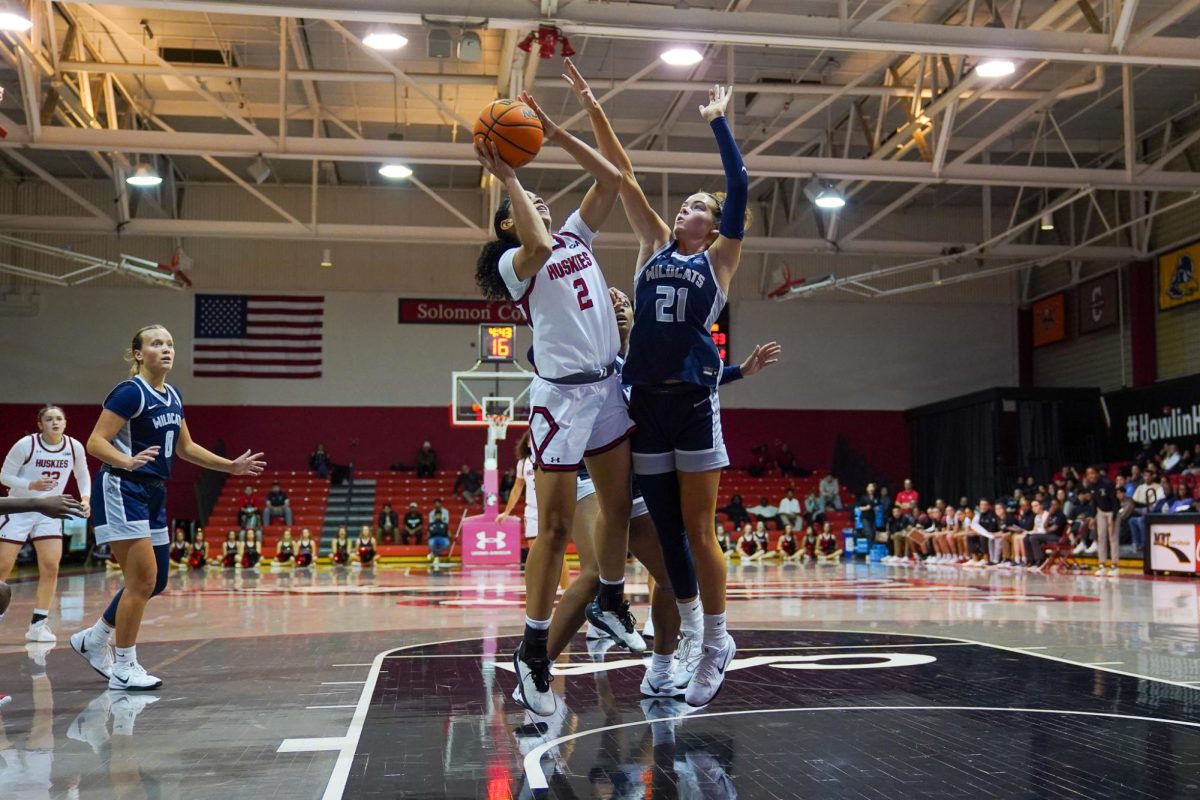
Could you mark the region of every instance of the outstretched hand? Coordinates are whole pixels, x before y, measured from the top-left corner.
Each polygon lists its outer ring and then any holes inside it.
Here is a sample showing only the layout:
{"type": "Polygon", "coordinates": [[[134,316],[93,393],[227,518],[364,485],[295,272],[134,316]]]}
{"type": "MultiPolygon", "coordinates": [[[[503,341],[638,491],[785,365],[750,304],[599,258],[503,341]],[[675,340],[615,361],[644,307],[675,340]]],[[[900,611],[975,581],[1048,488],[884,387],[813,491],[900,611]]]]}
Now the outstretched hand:
{"type": "Polygon", "coordinates": [[[544,137],[548,140],[555,140],[561,132],[560,128],[541,108],[531,94],[527,91],[522,91],[520,98],[538,117],[542,125],[544,137]]]}
{"type": "Polygon", "coordinates": [[[562,76],[568,84],[584,109],[589,111],[600,107],[587,82],[569,58],[564,58],[564,72],[562,76]]]}
{"type": "Polygon", "coordinates": [[[717,83],[709,92],[709,104],[699,106],[699,111],[704,121],[709,122],[726,115],[728,106],[733,92],[732,86],[726,86],[717,83]]]}
{"type": "Polygon", "coordinates": [[[747,378],[777,363],[782,347],[776,342],[771,342],[761,345],[757,345],[740,367],[743,377],[747,378]]]}
{"type": "Polygon", "coordinates": [[[514,168],[501,159],[495,143],[487,140],[477,140],[474,145],[477,159],[486,170],[502,182],[517,176],[514,168]]]}
{"type": "Polygon", "coordinates": [[[264,470],[267,463],[263,460],[264,452],[252,453],[249,449],[232,461],[232,465],[230,470],[230,474],[237,475],[244,475],[259,476],[264,470]]]}
{"type": "Polygon", "coordinates": [[[88,508],[81,502],[68,495],[51,495],[35,498],[34,505],[37,512],[49,517],[60,519],[71,517],[87,517],[89,513],[88,508]]]}

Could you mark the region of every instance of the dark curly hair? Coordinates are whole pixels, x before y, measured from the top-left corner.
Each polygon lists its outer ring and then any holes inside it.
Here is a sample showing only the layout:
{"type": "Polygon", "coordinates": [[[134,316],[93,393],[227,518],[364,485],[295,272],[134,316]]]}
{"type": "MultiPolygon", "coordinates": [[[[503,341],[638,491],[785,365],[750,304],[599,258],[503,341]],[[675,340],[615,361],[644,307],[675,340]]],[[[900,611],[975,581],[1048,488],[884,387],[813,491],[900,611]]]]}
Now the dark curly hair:
{"type": "Polygon", "coordinates": [[[501,255],[508,250],[521,246],[518,237],[510,230],[503,230],[501,224],[509,218],[511,210],[511,199],[506,196],[500,203],[493,218],[493,227],[497,240],[486,243],[482,249],[476,265],[475,280],[485,298],[494,301],[512,301],[507,287],[499,271],[498,266],[501,255]]]}

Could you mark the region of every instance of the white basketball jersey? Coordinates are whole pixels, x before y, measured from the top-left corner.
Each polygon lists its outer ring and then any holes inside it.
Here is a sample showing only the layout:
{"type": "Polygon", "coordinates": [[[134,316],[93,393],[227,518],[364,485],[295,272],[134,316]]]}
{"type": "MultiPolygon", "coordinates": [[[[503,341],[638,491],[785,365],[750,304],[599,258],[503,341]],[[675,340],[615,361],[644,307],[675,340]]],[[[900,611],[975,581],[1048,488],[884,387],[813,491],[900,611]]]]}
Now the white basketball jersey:
{"type": "Polygon", "coordinates": [[[513,264],[517,249],[509,249],[500,257],[499,270],[513,299],[522,307],[533,330],[533,350],[537,373],[542,377],[554,379],[576,374],[600,371],[613,363],[619,350],[619,336],[606,281],[591,247],[595,235],[575,210],[553,237],[554,247],[550,257],[535,275],[524,281],[518,279],[513,264]]]}
{"type": "Polygon", "coordinates": [[[532,458],[523,458],[518,462],[517,469],[519,476],[524,480],[524,493],[525,504],[524,516],[529,517],[538,517],[535,478],[535,466],[532,458]]]}
{"type": "Polygon", "coordinates": [[[81,466],[80,473],[76,475],[79,492],[85,496],[90,495],[90,480],[87,474],[84,450],[81,444],[70,436],[65,436],[58,446],[52,447],[46,444],[37,433],[19,440],[10,450],[5,460],[1,477],[4,484],[9,487],[9,497],[28,497],[63,494],[69,478],[81,466]],[[26,488],[30,482],[47,477],[55,481],[55,486],[49,490],[37,491],[26,488]]]}

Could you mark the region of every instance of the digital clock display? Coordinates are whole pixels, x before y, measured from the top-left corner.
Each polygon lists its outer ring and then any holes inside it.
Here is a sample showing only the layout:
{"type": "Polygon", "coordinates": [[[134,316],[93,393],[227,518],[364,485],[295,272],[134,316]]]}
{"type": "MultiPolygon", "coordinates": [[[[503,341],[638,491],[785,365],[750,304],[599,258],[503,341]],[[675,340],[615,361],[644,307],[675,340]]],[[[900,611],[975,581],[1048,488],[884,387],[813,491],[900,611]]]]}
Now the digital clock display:
{"type": "Polygon", "coordinates": [[[513,363],[515,359],[515,327],[511,325],[481,324],[479,328],[479,346],[478,357],[481,362],[488,363],[513,363]]]}
{"type": "Polygon", "coordinates": [[[730,359],[731,348],[730,329],[730,312],[728,303],[722,310],[716,321],[711,327],[711,335],[720,355],[722,362],[728,366],[730,359]]]}

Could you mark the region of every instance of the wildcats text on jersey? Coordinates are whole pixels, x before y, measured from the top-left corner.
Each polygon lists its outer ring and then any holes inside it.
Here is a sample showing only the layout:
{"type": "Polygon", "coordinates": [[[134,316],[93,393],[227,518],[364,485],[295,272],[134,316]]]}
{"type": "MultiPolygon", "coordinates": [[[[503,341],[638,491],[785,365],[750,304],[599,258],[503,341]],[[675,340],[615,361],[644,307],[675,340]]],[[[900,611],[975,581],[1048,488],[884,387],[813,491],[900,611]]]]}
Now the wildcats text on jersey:
{"type": "Polygon", "coordinates": [[[180,426],[183,415],[176,412],[170,412],[155,416],[152,421],[154,428],[158,429],[168,425],[180,426]]]}
{"type": "Polygon", "coordinates": [[[643,278],[647,280],[678,279],[687,281],[699,288],[705,286],[706,276],[700,272],[687,266],[670,264],[654,263],[647,267],[643,272],[643,278]]]}

